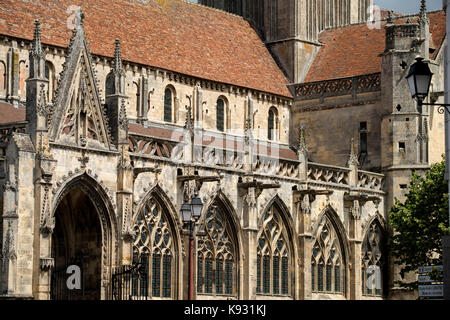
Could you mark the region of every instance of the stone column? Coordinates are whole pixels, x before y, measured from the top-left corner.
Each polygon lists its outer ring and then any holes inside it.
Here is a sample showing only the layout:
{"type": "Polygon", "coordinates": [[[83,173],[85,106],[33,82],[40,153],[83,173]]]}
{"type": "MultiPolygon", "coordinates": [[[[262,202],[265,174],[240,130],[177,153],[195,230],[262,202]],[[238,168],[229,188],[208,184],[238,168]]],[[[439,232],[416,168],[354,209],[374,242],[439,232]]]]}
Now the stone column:
{"type": "Polygon", "coordinates": [[[311,205],[315,197],[308,194],[303,193],[294,195],[294,204],[296,220],[296,230],[299,240],[299,285],[298,283],[299,290],[299,300],[312,300],[311,267],[312,241],[313,237],[311,233],[311,205]]]}
{"type": "Polygon", "coordinates": [[[37,169],[39,176],[35,183],[35,216],[34,214],[35,226],[34,230],[35,238],[34,249],[36,253],[34,264],[33,289],[35,298],[41,300],[49,300],[51,288],[51,272],[54,265],[54,257],[52,257],[52,234],[55,227],[55,220],[52,214],[51,204],[53,199],[51,190],[52,188],[52,179],[53,173],[56,167],[56,160],[51,159],[39,154],[37,157],[37,169]]]}
{"type": "Polygon", "coordinates": [[[354,199],[353,201],[348,201],[346,205],[350,204],[349,211],[350,226],[349,231],[350,257],[349,256],[350,270],[350,279],[349,298],[352,300],[361,300],[361,248],[362,244],[361,237],[360,204],[359,200],[354,199]]]}
{"type": "Polygon", "coordinates": [[[134,185],[133,168],[131,165],[130,157],[127,145],[122,144],[118,146],[121,150],[121,156],[118,167],[118,190],[116,195],[117,199],[117,204],[118,220],[120,224],[121,237],[118,241],[122,243],[119,245],[120,251],[116,254],[119,254],[119,265],[128,265],[132,264],[133,255],[132,248],[132,243],[134,238],[133,221],[133,191],[134,185]]]}
{"type": "Polygon", "coordinates": [[[36,254],[33,249],[34,207],[34,183],[33,185],[35,162],[35,150],[29,136],[25,134],[13,133],[6,152],[7,170],[7,181],[5,185],[3,216],[3,242],[1,282],[1,294],[14,295],[20,297],[32,297],[33,275],[33,259],[36,254]]]}

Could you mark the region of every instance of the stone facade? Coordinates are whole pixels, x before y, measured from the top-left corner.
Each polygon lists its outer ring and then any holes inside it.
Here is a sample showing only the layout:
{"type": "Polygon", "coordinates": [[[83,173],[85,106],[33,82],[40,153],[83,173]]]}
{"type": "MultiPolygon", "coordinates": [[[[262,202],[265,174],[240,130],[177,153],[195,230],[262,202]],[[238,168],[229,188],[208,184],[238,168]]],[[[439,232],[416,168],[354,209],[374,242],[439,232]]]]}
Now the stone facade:
{"type": "MultiPolygon", "coordinates": [[[[392,76],[403,58],[413,62],[413,52],[406,59],[388,48],[383,58],[383,73],[351,78],[353,91],[306,97],[300,95],[302,84],[293,86],[294,99],[255,89],[194,77],[164,69],[122,60],[120,40],[116,40],[113,59],[91,54],[84,34],[83,15],[79,14],[67,49],[41,43],[40,22],[36,21],[33,41],[5,36],[0,46],[0,67],[5,68],[4,86],[0,88],[0,109],[8,120],[0,121],[0,148],[1,268],[0,289],[2,297],[45,299],[117,299],[117,275],[128,266],[134,266],[138,258],[147,269],[144,282],[129,280],[137,289],[131,293],[153,299],[188,299],[189,279],[193,279],[194,299],[384,299],[390,295],[393,271],[385,246],[389,231],[387,212],[394,197],[405,196],[399,184],[407,183],[411,170],[425,169],[441,150],[439,124],[442,120],[427,110],[417,113],[411,100],[398,102],[408,96],[404,83],[392,86],[392,76]],[[415,151],[412,140],[403,140],[418,132],[421,123],[431,117],[429,148],[420,158],[410,157],[407,162],[392,149],[399,139],[415,151]],[[205,205],[194,232],[193,271],[189,267],[190,234],[188,225],[183,224],[180,213],[183,204],[197,195],[205,205]],[[58,290],[56,285],[69,265],[78,265],[82,268],[83,290],[70,292],[58,290]],[[361,122],[367,122],[368,155],[362,160],[355,135],[361,122]],[[412,126],[399,126],[395,133],[382,128],[392,121],[402,121],[407,115],[412,126]],[[393,110],[399,102],[407,113],[399,115],[393,110]],[[217,106],[223,100],[223,111],[217,106]]],[[[362,20],[352,2],[351,23],[362,20]]],[[[425,28],[418,23],[405,26],[419,32],[425,28]]],[[[405,47],[414,43],[415,35],[401,41],[405,47]]],[[[436,76],[434,86],[439,89],[443,80],[436,76]]],[[[440,72],[440,53],[436,59],[436,73],[440,72]]],[[[298,59],[312,60],[298,53],[298,59]]],[[[396,27],[387,25],[386,33],[396,27]]]]}

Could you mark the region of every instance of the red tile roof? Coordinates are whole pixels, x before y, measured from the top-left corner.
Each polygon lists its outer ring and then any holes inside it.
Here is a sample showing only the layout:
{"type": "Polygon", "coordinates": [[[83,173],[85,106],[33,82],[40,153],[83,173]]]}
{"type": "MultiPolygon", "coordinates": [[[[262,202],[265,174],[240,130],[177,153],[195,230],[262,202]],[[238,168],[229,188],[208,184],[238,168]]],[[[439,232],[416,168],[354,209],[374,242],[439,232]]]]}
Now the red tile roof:
{"type": "MultiPolygon", "coordinates": [[[[381,72],[381,58],[379,54],[383,53],[385,49],[385,29],[386,21],[383,21],[380,28],[369,29],[366,24],[358,24],[332,29],[324,30],[319,37],[319,41],[325,45],[320,49],[312,65],[304,82],[310,82],[348,77],[381,72]]],[[[437,11],[428,13],[430,24],[430,30],[434,44],[435,52],[429,56],[434,59],[443,43],[446,32],[446,16],[444,11],[437,11]]],[[[408,18],[402,17],[395,20],[395,24],[405,23],[408,18]]],[[[411,17],[413,22],[417,22],[417,16],[411,17]]]]}
{"type": "Polygon", "coordinates": [[[136,0],[62,0],[54,1],[34,0],[1,0],[0,5],[0,34],[32,40],[35,19],[41,19],[42,42],[67,48],[71,34],[66,24],[71,14],[66,11],[71,7],[79,5],[85,14],[84,26],[91,53],[112,58],[114,52],[114,42],[116,38],[121,38],[122,58],[127,61],[156,67],[204,79],[235,85],[292,98],[286,86],[288,81],[257,34],[246,20],[240,17],[214,9],[178,0],[149,0],[144,3],[136,0]]]}
{"type": "Polygon", "coordinates": [[[25,107],[21,106],[16,108],[12,104],[3,102],[0,101],[0,124],[25,121],[26,116],[25,113],[25,107]]]}

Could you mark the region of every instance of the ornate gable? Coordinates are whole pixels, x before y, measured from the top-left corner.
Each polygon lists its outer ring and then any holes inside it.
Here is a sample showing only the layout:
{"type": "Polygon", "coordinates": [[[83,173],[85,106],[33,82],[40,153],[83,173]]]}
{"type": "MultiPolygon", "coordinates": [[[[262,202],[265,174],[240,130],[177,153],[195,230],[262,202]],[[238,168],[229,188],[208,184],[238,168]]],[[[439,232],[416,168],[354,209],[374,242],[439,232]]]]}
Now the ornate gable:
{"type": "Polygon", "coordinates": [[[74,29],[64,67],[53,103],[53,108],[49,118],[49,132],[50,140],[72,145],[84,147],[89,147],[110,149],[114,148],[110,133],[108,122],[101,100],[97,86],[97,81],[90,54],[82,26],[81,21],[74,29]]]}

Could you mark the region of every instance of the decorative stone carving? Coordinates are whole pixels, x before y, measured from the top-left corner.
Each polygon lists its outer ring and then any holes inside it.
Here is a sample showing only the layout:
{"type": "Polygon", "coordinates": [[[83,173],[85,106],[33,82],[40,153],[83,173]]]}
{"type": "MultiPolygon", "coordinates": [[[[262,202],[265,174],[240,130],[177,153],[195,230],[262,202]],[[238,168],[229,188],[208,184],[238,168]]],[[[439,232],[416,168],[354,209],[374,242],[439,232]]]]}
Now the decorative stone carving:
{"type": "Polygon", "coordinates": [[[54,268],[54,259],[49,257],[45,257],[47,258],[40,258],[40,267],[41,271],[48,271],[54,268]]]}
{"type": "Polygon", "coordinates": [[[361,216],[360,208],[360,204],[358,200],[354,200],[353,202],[353,206],[350,208],[350,212],[354,220],[359,220],[361,216]]]}

